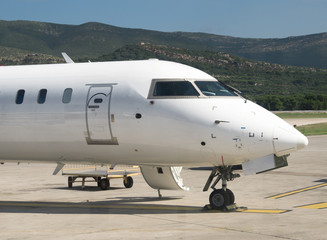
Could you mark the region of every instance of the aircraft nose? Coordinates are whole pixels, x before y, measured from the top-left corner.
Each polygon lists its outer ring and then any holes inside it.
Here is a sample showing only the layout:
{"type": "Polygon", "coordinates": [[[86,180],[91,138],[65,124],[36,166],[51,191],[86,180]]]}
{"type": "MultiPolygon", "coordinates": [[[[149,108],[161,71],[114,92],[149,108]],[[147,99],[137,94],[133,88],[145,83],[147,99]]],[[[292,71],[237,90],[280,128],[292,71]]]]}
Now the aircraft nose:
{"type": "Polygon", "coordinates": [[[299,136],[298,135],[297,144],[297,149],[299,150],[305,148],[308,144],[308,138],[302,134],[299,136]]]}
{"type": "Polygon", "coordinates": [[[308,139],[301,133],[293,127],[289,125],[285,125],[281,126],[277,126],[274,131],[274,139],[273,144],[274,142],[275,155],[280,156],[285,155],[298,150],[302,149],[308,145],[308,139]]]}

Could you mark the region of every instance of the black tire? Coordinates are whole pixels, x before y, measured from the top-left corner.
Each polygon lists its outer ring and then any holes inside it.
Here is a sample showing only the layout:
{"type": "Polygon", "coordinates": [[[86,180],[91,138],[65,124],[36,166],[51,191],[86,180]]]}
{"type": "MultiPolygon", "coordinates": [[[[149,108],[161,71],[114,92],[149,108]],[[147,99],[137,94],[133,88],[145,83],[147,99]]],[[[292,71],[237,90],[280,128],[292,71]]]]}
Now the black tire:
{"type": "Polygon", "coordinates": [[[70,175],[70,177],[68,177],[68,188],[72,188],[73,186],[73,179],[70,175]]]}
{"type": "Polygon", "coordinates": [[[108,179],[106,178],[104,178],[100,180],[100,186],[102,190],[108,190],[110,187],[110,183],[108,179]]]}
{"type": "Polygon", "coordinates": [[[127,177],[125,182],[125,179],[124,178],[123,183],[124,184],[125,188],[131,188],[133,185],[133,178],[131,177],[127,177]]]}
{"type": "Polygon", "coordinates": [[[97,186],[100,187],[101,187],[101,177],[97,177],[96,182],[97,180],[97,186]]]}
{"type": "Polygon", "coordinates": [[[229,205],[230,200],[228,195],[227,192],[222,189],[216,189],[218,190],[214,190],[210,195],[209,200],[211,208],[216,210],[220,210],[225,209],[226,206],[229,205]]]}
{"type": "Polygon", "coordinates": [[[235,197],[233,193],[230,189],[226,189],[226,193],[228,194],[229,198],[229,203],[226,205],[229,205],[234,204],[235,200],[235,197]]]}

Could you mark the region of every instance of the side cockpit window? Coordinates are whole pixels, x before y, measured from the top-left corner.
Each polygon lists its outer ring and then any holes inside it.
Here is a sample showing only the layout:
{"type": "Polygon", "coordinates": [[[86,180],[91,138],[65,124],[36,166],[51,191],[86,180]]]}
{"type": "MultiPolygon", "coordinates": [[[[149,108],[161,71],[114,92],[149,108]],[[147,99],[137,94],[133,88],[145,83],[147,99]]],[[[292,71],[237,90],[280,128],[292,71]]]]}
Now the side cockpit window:
{"type": "Polygon", "coordinates": [[[153,82],[152,88],[150,91],[150,96],[153,97],[174,98],[193,97],[197,97],[200,95],[199,93],[192,84],[191,82],[182,80],[181,81],[175,80],[177,81],[165,80],[155,80],[157,81],[153,82]]]}
{"type": "Polygon", "coordinates": [[[199,96],[199,94],[190,82],[184,81],[170,81],[166,82],[157,82],[155,86],[153,96],[199,96]]]}

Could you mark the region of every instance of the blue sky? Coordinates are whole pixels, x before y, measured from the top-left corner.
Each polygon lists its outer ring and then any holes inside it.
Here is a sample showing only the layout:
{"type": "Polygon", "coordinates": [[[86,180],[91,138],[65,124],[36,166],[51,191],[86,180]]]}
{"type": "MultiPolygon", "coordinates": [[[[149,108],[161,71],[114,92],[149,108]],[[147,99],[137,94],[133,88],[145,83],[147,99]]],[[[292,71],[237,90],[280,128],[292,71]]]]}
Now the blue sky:
{"type": "Polygon", "coordinates": [[[100,22],[116,26],[132,28],[138,28],[170,32],[175,31],[202,32],[239,37],[262,38],[279,38],[317,33],[327,32],[327,0],[196,0],[91,0],[0,0],[0,20],[27,20],[79,25],[86,22],[100,22]]]}

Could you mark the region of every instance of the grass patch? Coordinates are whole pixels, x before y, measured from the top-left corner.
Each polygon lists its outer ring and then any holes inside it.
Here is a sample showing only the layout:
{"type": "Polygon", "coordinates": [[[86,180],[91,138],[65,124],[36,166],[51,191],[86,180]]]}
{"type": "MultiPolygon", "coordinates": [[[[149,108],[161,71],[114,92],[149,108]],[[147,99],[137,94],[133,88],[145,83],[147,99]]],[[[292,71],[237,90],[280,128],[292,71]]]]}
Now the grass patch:
{"type": "Polygon", "coordinates": [[[315,124],[300,126],[296,128],[302,133],[307,136],[318,135],[327,135],[327,123],[321,123],[317,124],[315,124]]]}
{"type": "Polygon", "coordinates": [[[292,113],[288,112],[283,112],[285,113],[274,113],[281,118],[285,119],[294,118],[327,118],[327,112],[296,112],[292,113]]]}

